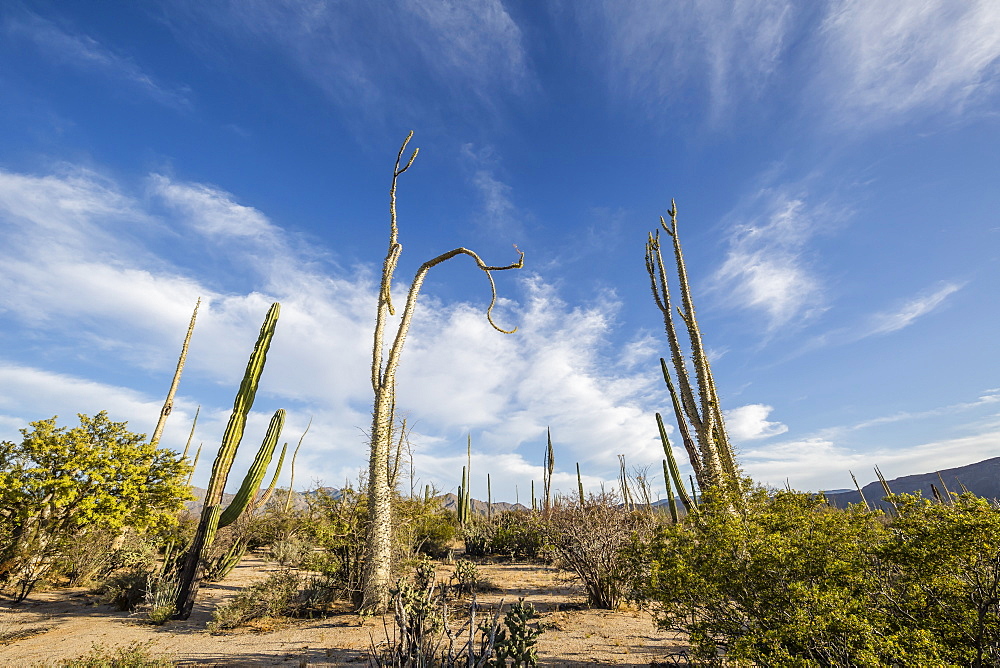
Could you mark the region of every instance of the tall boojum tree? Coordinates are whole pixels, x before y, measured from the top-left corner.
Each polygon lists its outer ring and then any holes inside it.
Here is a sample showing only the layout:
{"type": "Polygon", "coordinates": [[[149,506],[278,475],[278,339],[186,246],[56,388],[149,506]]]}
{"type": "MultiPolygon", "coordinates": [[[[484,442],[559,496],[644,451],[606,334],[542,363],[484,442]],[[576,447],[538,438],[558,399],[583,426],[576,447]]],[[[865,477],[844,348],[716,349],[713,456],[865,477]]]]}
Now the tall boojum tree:
{"type": "Polygon", "coordinates": [[[419,149],[415,149],[404,165],[402,161],[407,146],[413,135],[411,131],[400,147],[394,168],[390,191],[390,231],[388,249],[384,260],[378,302],[373,347],[371,377],[374,399],[370,444],[368,483],[369,518],[361,608],[363,612],[377,613],[387,609],[390,599],[390,566],[392,542],[392,491],[387,473],[392,440],[395,408],[396,374],[421,287],[430,269],[459,255],[470,256],[489,279],[492,296],[486,315],[490,324],[499,332],[511,333],[517,329],[504,330],[492,321],[492,310],[496,301],[496,288],[491,272],[523,267],[523,252],[519,251],[518,261],[505,266],[487,266],[474,251],[461,247],[450,250],[421,264],[410,285],[405,305],[391,345],[386,353],[385,338],[388,318],[395,315],[391,294],[391,285],[402,248],[398,240],[396,189],[399,176],[412,166],[419,149]]]}
{"type": "Polygon", "coordinates": [[[727,432],[714,379],[698,325],[678,232],[676,203],[672,200],[669,212],[670,225],[660,216],[660,227],[671,239],[681,304],[675,307],[672,303],[660,241],[660,230],[649,234],[646,244],[645,261],[655,302],[662,314],[669,347],[672,374],[665,359],[661,359],[661,371],[670,394],[680,434],[699,485],[703,490],[711,487],[722,486],[732,492],[738,491],[740,476],[727,432]],[[690,369],[675,326],[675,310],[687,333],[690,351],[690,369]]]}

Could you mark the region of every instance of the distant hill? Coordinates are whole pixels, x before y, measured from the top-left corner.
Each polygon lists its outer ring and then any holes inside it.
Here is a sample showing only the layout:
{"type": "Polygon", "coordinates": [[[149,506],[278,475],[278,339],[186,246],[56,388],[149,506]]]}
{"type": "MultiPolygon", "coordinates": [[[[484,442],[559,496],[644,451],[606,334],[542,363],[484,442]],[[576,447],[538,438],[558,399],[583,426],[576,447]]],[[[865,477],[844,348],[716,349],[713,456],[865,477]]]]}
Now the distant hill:
{"type": "MultiPolygon", "coordinates": [[[[961,467],[946,469],[936,472],[919,474],[900,477],[887,481],[890,489],[893,493],[905,493],[912,494],[918,491],[926,498],[933,498],[932,483],[942,494],[946,494],[938,474],[950,492],[959,493],[963,491],[962,486],[979,496],[991,499],[1000,498],[1000,457],[995,457],[961,467]]],[[[854,490],[826,492],[826,498],[837,507],[846,508],[850,503],[861,503],[860,493],[854,490]]],[[[869,504],[886,506],[882,499],[885,495],[881,483],[876,480],[865,485],[862,490],[869,504]]]]}
{"type": "MultiPolygon", "coordinates": [[[[513,504],[506,502],[493,502],[493,512],[496,513],[508,510],[528,510],[528,508],[521,503],[513,504]]],[[[456,494],[452,493],[448,493],[436,498],[442,499],[444,509],[457,510],[458,498],[456,494]]],[[[472,499],[472,510],[474,514],[487,515],[488,511],[488,502],[472,499]]]]}

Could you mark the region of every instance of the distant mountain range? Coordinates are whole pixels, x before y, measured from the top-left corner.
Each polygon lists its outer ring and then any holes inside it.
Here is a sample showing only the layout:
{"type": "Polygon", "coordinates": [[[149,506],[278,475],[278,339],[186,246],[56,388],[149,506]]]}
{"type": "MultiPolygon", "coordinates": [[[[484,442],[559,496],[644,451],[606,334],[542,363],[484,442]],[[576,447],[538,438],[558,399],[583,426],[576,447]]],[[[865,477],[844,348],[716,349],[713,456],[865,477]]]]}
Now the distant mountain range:
{"type": "MultiPolygon", "coordinates": [[[[949,491],[955,493],[963,493],[963,487],[978,496],[993,499],[1000,498],[1000,456],[964,466],[928,473],[904,476],[886,481],[892,493],[912,493],[919,491],[924,498],[933,498],[932,483],[943,496],[949,491]]],[[[861,496],[857,490],[838,491],[825,492],[827,500],[838,507],[845,508],[850,504],[861,502],[861,496]]],[[[881,484],[877,480],[866,485],[862,488],[866,501],[872,506],[887,506],[882,500],[885,494],[881,484]]]]}

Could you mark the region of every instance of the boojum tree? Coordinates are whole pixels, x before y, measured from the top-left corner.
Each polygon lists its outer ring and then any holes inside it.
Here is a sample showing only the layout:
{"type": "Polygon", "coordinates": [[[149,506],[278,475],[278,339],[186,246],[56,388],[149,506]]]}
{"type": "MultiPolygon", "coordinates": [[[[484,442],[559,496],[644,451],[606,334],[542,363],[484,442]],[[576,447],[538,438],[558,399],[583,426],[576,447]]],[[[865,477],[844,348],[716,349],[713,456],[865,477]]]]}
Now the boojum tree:
{"type": "Polygon", "coordinates": [[[398,240],[396,204],[396,189],[399,176],[412,166],[419,149],[415,149],[404,165],[401,160],[414,133],[410,132],[402,144],[396,159],[390,192],[390,232],[388,248],[383,265],[374,335],[371,375],[374,396],[368,481],[368,530],[360,610],[369,613],[381,613],[387,609],[390,601],[392,526],[391,486],[388,473],[395,411],[396,374],[421,287],[430,269],[459,255],[470,256],[489,281],[492,297],[486,315],[488,321],[499,333],[513,333],[517,328],[506,330],[496,325],[492,318],[492,310],[496,301],[496,289],[492,272],[523,267],[524,253],[518,250],[519,260],[506,266],[488,266],[474,251],[461,247],[443,253],[421,264],[411,282],[404,307],[391,344],[386,352],[386,328],[389,317],[395,315],[391,294],[391,285],[402,248],[398,240]]]}
{"type": "Polygon", "coordinates": [[[733,492],[738,491],[740,476],[726,428],[714,380],[699,328],[678,233],[676,204],[672,199],[669,224],[660,216],[660,227],[670,237],[681,304],[675,307],[672,302],[660,241],[660,230],[649,234],[646,245],[645,260],[655,302],[662,314],[670,352],[670,365],[661,357],[661,370],[670,395],[681,438],[700,487],[704,490],[718,486],[733,492]],[[687,333],[690,351],[690,368],[675,325],[675,315],[682,322],[687,333]]]}

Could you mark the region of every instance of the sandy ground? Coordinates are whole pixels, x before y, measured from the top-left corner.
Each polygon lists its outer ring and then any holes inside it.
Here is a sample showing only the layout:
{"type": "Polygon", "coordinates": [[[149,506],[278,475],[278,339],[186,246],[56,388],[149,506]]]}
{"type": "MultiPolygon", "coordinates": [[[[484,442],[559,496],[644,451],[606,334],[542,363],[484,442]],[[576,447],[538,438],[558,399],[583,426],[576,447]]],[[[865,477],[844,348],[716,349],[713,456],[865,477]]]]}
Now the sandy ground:
{"type": "MultiPolygon", "coordinates": [[[[223,582],[203,586],[194,612],[188,621],[172,621],[162,626],[147,625],[138,618],[97,603],[85,589],[40,591],[18,606],[0,602],[0,637],[10,641],[0,646],[0,666],[56,665],[60,660],[81,656],[97,645],[108,651],[137,642],[148,643],[148,654],[167,657],[181,665],[218,666],[327,666],[366,665],[370,642],[385,643],[385,621],[380,617],[361,620],[357,615],[343,614],[315,620],[297,620],[223,634],[212,634],[205,630],[213,609],[243,587],[266,576],[278,567],[250,556],[223,582]]],[[[479,573],[497,586],[497,590],[477,595],[480,604],[512,603],[522,596],[540,612],[539,666],[649,666],[651,662],[674,665],[671,655],[678,655],[686,646],[682,638],[656,629],[649,614],[640,610],[607,611],[586,609],[582,588],[556,569],[534,564],[480,564],[479,573]]],[[[444,563],[438,566],[438,580],[446,580],[453,569],[444,563]]]]}

